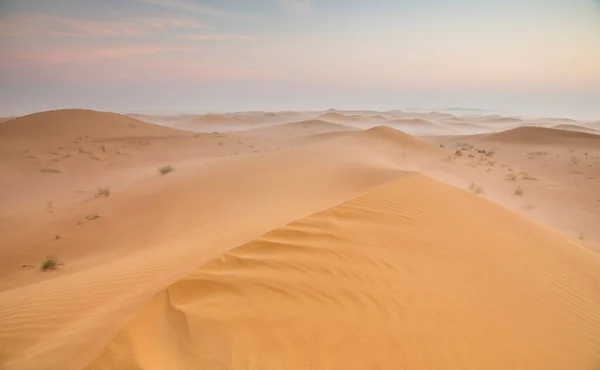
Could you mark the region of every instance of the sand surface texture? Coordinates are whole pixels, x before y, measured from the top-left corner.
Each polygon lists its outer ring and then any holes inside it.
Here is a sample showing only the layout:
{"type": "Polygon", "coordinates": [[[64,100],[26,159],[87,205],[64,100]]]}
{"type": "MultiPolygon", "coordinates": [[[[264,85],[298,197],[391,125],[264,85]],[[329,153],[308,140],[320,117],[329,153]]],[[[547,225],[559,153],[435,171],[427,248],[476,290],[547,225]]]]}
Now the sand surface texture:
{"type": "Polygon", "coordinates": [[[595,132],[599,123],[557,119],[392,111],[244,112],[226,114],[158,116],[63,110],[10,119],[0,124],[0,169],[6,174],[0,186],[0,367],[4,369],[583,369],[594,370],[600,366],[600,138],[595,132]],[[49,257],[58,264],[44,273],[39,264],[49,257]]]}

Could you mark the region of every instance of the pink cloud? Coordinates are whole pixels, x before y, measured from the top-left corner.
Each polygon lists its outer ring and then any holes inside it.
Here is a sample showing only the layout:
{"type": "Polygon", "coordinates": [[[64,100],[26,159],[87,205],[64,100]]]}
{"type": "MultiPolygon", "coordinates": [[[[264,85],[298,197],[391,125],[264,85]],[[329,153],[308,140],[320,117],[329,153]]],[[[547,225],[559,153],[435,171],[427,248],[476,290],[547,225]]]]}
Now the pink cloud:
{"type": "Polygon", "coordinates": [[[67,37],[110,37],[133,36],[149,36],[168,29],[200,29],[206,27],[202,23],[195,21],[164,18],[146,18],[118,21],[102,21],[78,20],[55,16],[31,13],[16,13],[0,18],[0,36],[11,37],[40,36],[67,37]]]}
{"type": "Polygon", "coordinates": [[[181,39],[194,40],[247,40],[254,39],[254,36],[250,35],[232,34],[188,34],[179,36],[177,37],[181,39]]]}
{"type": "Polygon", "coordinates": [[[220,10],[212,7],[196,4],[188,1],[178,0],[137,0],[138,2],[143,3],[155,5],[185,11],[199,13],[217,17],[226,17],[230,15],[220,10]]]}

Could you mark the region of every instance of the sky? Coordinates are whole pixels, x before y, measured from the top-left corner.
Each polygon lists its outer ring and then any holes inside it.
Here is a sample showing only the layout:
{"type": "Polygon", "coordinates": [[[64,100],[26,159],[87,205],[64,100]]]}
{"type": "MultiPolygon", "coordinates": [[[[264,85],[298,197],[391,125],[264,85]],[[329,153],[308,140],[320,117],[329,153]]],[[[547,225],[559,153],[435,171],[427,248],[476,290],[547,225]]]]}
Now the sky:
{"type": "Polygon", "coordinates": [[[521,114],[600,119],[600,0],[51,0],[0,0],[0,116],[17,115],[52,109],[83,108],[130,113],[191,113],[257,110],[386,109],[437,109],[453,107],[490,109],[521,114]]]}

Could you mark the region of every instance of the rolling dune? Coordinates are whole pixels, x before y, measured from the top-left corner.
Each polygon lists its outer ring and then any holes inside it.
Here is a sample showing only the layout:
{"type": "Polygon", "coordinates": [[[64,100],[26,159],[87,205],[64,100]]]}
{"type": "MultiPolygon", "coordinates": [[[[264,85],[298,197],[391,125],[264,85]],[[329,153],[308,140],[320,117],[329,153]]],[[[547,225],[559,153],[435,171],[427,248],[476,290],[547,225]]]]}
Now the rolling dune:
{"type": "Polygon", "coordinates": [[[17,118],[3,123],[0,127],[0,151],[26,148],[30,146],[34,148],[53,147],[59,145],[65,145],[73,141],[81,141],[104,140],[114,138],[135,138],[180,136],[190,134],[157,125],[139,121],[129,117],[113,113],[84,110],[58,110],[38,113],[17,118]]]}
{"type": "Polygon", "coordinates": [[[247,244],[219,256],[158,294],[131,318],[87,369],[131,368],[214,369],[230,368],[291,369],[322,368],[357,369],[377,368],[448,369],[555,369],[592,368],[600,359],[600,318],[594,313],[600,311],[600,294],[595,285],[600,279],[600,258],[560,237],[490,203],[418,175],[410,175],[360,197],[274,230],[247,244]]]}
{"type": "MultiPolygon", "coordinates": [[[[323,112],[243,112],[213,117],[177,116],[203,127],[237,128],[240,119],[247,119],[242,132],[199,134],[143,122],[119,114],[67,109],[22,117],[0,125],[0,166],[7,178],[0,186],[0,368],[9,370],[198,369],[594,369],[600,362],[600,255],[592,250],[600,235],[600,213],[596,203],[600,166],[599,135],[536,127],[521,127],[494,134],[418,138],[389,126],[375,126],[391,114],[371,111],[327,112],[334,123],[316,117],[323,112]],[[55,256],[60,263],[53,271],[41,272],[38,264],[47,256],[55,256]],[[172,163],[176,171],[161,176],[156,168],[172,163]],[[364,122],[368,130],[345,126],[343,120],[364,122]],[[472,182],[485,185],[479,195],[466,191],[472,182]],[[111,188],[109,196],[97,196],[99,186],[111,188]]],[[[449,131],[452,123],[432,114],[405,114],[409,117],[449,131]]]]}
{"type": "Polygon", "coordinates": [[[308,120],[303,121],[274,125],[270,125],[265,127],[243,131],[236,134],[239,136],[257,136],[280,137],[293,137],[328,133],[335,132],[353,131],[357,130],[356,128],[320,120],[308,120]]]}
{"type": "Polygon", "coordinates": [[[524,126],[497,133],[484,136],[484,141],[493,141],[511,143],[563,144],[584,145],[595,146],[600,145],[600,136],[583,132],[570,131],[552,128],[524,126]]]}

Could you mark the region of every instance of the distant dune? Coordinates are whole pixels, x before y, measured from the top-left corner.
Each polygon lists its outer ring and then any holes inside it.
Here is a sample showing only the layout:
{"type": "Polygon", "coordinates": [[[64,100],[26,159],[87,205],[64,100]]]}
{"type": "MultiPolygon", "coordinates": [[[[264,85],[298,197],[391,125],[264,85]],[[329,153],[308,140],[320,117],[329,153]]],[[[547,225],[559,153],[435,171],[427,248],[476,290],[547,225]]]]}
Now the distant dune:
{"type": "Polygon", "coordinates": [[[391,119],[386,122],[389,124],[407,125],[414,126],[427,127],[427,126],[431,127],[436,125],[435,124],[425,119],[419,118],[397,118],[395,119],[391,119]]]}
{"type": "Polygon", "coordinates": [[[600,134],[600,129],[596,129],[570,124],[557,124],[559,125],[552,126],[552,128],[557,129],[571,131],[587,133],[592,134],[600,134]]]}
{"type": "Polygon", "coordinates": [[[508,143],[543,143],[547,144],[558,143],[577,142],[581,144],[600,145],[600,135],[595,135],[590,133],[570,131],[552,128],[525,126],[519,127],[498,133],[490,134],[485,136],[483,140],[490,141],[498,141],[508,143]]]}
{"type": "Polygon", "coordinates": [[[366,131],[369,135],[392,143],[398,147],[407,148],[417,150],[431,154],[434,153],[438,154],[443,153],[443,150],[417,138],[394,128],[387,126],[377,126],[366,131]]]}
{"type": "Polygon", "coordinates": [[[347,120],[351,119],[349,117],[337,112],[328,112],[330,113],[326,113],[319,116],[319,118],[325,119],[338,120],[347,120]]]}
{"type": "Polygon", "coordinates": [[[18,117],[0,117],[0,123],[6,122],[16,118],[18,117]]]}
{"type": "Polygon", "coordinates": [[[516,124],[523,123],[523,119],[515,117],[502,116],[500,115],[494,114],[496,115],[490,115],[479,117],[478,116],[477,120],[488,123],[509,123],[516,124]]]}
{"type": "Polygon", "coordinates": [[[41,146],[54,146],[60,143],[67,143],[79,140],[102,140],[112,138],[177,136],[190,135],[188,133],[141,121],[119,114],[86,110],[77,110],[73,109],[42,112],[20,117],[6,122],[0,125],[0,147],[18,147],[24,145],[32,147],[41,146]]]}
{"type": "Polygon", "coordinates": [[[316,119],[282,124],[271,125],[264,127],[237,132],[238,135],[249,136],[280,137],[293,137],[319,134],[336,132],[355,131],[359,129],[339,124],[316,119]]]}
{"type": "Polygon", "coordinates": [[[186,121],[188,123],[194,122],[215,123],[238,123],[245,120],[246,118],[238,116],[232,115],[208,114],[186,121]]]}

